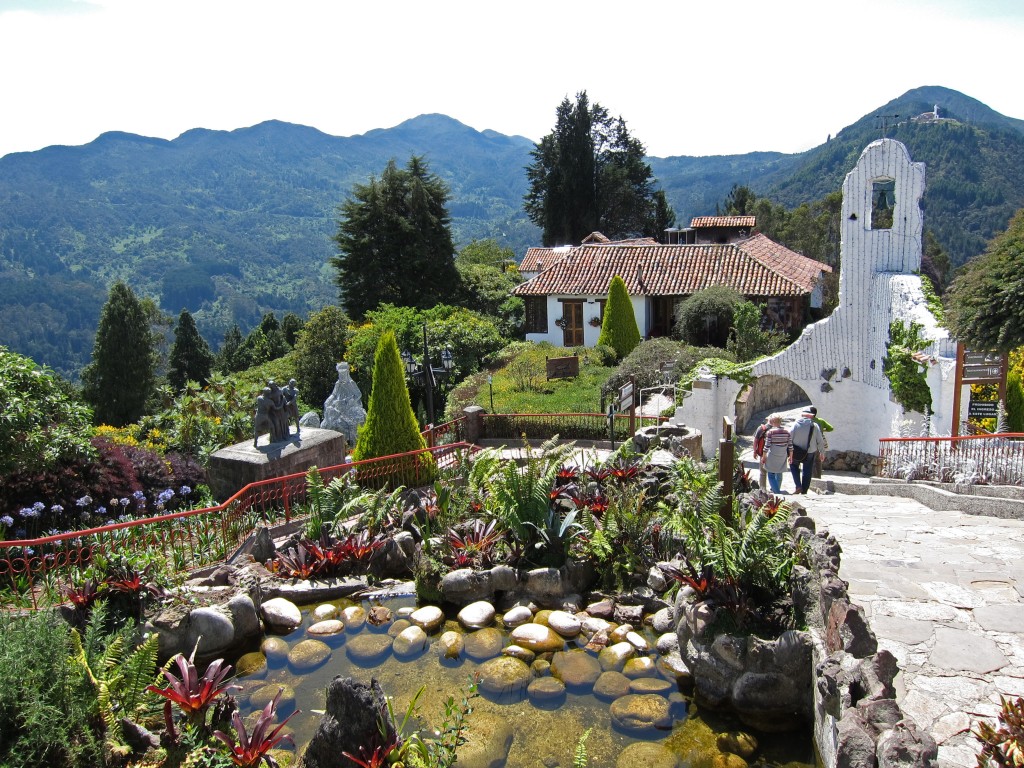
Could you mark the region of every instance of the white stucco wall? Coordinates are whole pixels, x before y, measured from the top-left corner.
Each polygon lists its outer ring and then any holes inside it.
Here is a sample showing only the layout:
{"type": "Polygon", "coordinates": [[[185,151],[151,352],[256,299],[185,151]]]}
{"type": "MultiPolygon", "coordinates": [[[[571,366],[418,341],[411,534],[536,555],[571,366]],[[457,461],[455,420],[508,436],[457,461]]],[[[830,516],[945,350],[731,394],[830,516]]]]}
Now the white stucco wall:
{"type": "MultiPolygon", "coordinates": [[[[890,323],[896,319],[921,323],[925,337],[935,340],[929,352],[936,355],[948,355],[950,347],[945,329],[939,328],[927,308],[919,277],[913,273],[920,269],[923,220],[919,202],[924,190],[924,164],[912,162],[903,144],[884,138],[869,145],[843,184],[841,263],[839,305],[830,317],[808,326],[793,345],[753,367],[756,376],[771,374],[787,377],[806,391],[823,417],[836,427],[829,437],[830,448],[876,453],[879,438],[891,435],[892,424],[903,417],[901,407],[891,400],[888,381],[882,370],[890,323]],[[895,179],[895,204],[892,229],[870,229],[873,181],[895,179]]],[[[929,369],[928,380],[933,387],[934,424],[949,424],[953,370],[940,359],[929,369]]]]}
{"type": "MultiPolygon", "coordinates": [[[[546,333],[529,333],[524,336],[526,340],[534,343],[547,342],[560,347],[563,343],[563,331],[554,322],[563,315],[562,299],[583,300],[584,346],[589,347],[596,346],[601,330],[600,326],[590,326],[591,317],[600,317],[600,305],[598,297],[585,297],[561,295],[547,296],[547,307],[548,329],[546,333]]],[[[631,296],[630,299],[637,324],[642,338],[646,337],[649,326],[648,309],[649,303],[646,296],[631,296]]],[[[603,295],[600,299],[606,299],[603,295]]]]}

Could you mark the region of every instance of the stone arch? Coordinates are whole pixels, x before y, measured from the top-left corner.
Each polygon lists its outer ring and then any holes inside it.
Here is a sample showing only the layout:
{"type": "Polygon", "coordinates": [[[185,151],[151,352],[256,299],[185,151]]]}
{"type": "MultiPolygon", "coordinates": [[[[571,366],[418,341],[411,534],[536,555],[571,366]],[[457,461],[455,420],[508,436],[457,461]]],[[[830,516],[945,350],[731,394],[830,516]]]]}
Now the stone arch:
{"type": "Polygon", "coordinates": [[[736,431],[742,433],[752,430],[757,425],[750,423],[757,413],[770,410],[788,410],[813,403],[811,399],[803,388],[787,377],[767,373],[758,377],[741,391],[736,400],[736,431]]]}

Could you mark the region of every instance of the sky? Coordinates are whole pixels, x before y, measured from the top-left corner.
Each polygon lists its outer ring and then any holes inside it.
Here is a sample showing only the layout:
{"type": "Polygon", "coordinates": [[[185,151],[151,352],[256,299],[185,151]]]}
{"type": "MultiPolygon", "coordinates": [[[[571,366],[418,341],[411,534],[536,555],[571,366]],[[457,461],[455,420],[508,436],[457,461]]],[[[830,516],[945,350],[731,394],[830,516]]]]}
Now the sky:
{"type": "Polygon", "coordinates": [[[349,136],[392,126],[423,113],[444,113],[472,127],[537,140],[552,130],[559,101],[582,91],[623,119],[651,156],[738,154],[753,151],[799,152],[810,148],[912,88],[933,84],[955,89],[1010,117],[1024,118],[1024,90],[1019,81],[1024,30],[1024,0],[777,0],[709,0],[608,2],[604,0],[518,0],[510,2],[355,0],[0,0],[0,155],[58,144],[81,145],[110,130],[171,139],[192,128],[231,130],[273,119],[310,126],[332,135],[349,136]]]}

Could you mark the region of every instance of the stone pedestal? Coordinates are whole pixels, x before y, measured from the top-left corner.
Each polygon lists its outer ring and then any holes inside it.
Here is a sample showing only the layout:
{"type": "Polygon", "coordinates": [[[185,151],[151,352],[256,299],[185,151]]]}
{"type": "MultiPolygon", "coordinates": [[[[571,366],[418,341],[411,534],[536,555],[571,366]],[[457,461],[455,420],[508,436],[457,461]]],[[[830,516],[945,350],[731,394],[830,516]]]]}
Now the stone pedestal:
{"type": "Polygon", "coordinates": [[[346,441],[343,434],[328,429],[303,428],[300,435],[291,434],[288,440],[265,444],[266,436],[261,436],[259,445],[255,448],[250,440],[223,448],[212,454],[207,467],[211,490],[215,498],[222,502],[249,483],[257,481],[306,471],[310,466],[327,467],[344,463],[346,458],[346,441]]]}

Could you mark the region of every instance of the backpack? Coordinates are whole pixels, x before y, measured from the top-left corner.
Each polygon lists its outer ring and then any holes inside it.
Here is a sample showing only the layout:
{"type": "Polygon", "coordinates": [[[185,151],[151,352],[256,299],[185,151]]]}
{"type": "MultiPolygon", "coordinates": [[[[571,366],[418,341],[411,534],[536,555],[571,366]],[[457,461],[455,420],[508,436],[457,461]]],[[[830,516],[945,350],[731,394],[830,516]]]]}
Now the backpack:
{"type": "Polygon", "coordinates": [[[754,434],[754,442],[753,453],[756,458],[759,458],[763,455],[765,442],[765,436],[768,429],[767,423],[762,423],[757,429],[754,434]]]}

